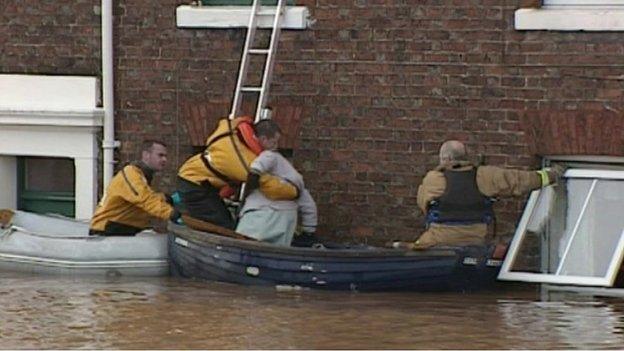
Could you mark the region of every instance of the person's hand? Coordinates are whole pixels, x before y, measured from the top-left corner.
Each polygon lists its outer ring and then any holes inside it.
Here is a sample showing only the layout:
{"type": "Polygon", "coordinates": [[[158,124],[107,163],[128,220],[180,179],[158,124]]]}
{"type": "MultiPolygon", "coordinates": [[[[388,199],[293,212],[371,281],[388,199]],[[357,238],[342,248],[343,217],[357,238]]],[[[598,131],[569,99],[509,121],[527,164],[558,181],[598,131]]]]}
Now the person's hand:
{"type": "Polygon", "coordinates": [[[551,167],[543,168],[537,172],[540,176],[542,180],[542,187],[549,185],[558,184],[566,170],[565,167],[557,163],[553,163],[551,167]]]}
{"type": "Polygon", "coordinates": [[[171,195],[171,204],[174,206],[176,206],[182,202],[181,196],[179,192],[177,191],[171,195]]]}
{"type": "Polygon", "coordinates": [[[174,210],[170,217],[170,221],[174,223],[179,225],[183,225],[184,223],[181,217],[181,213],[176,209],[174,209],[174,210]]]}
{"type": "Polygon", "coordinates": [[[555,184],[559,183],[560,180],[564,174],[566,170],[564,166],[555,163],[551,165],[551,167],[544,168],[538,172],[542,179],[542,187],[549,185],[555,184]]]}
{"type": "Polygon", "coordinates": [[[565,173],[566,169],[563,165],[555,163],[555,164],[551,165],[551,168],[548,174],[549,174],[549,179],[551,180],[551,184],[559,183],[561,179],[565,173]]]}
{"type": "Polygon", "coordinates": [[[311,247],[315,244],[320,243],[320,241],[317,237],[315,233],[316,232],[304,231],[300,234],[294,236],[292,242],[291,241],[291,246],[298,247],[311,247]]]}
{"type": "Polygon", "coordinates": [[[245,198],[255,190],[259,188],[260,186],[260,174],[253,172],[249,172],[247,179],[245,183],[245,191],[244,198],[245,198]]]}

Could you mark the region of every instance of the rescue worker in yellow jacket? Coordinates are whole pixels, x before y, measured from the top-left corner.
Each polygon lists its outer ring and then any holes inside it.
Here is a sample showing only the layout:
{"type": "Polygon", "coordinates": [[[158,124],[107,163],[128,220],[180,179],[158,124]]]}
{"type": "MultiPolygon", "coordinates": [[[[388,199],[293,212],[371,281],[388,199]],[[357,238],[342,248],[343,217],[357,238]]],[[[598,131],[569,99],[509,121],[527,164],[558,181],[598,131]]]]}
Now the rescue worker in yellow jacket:
{"type": "MultiPolygon", "coordinates": [[[[182,205],[191,217],[199,219],[231,229],[235,229],[235,221],[225,205],[219,192],[227,188],[234,188],[245,182],[250,175],[250,165],[261,150],[256,150],[253,133],[249,117],[240,117],[229,121],[225,119],[220,120],[215,131],[207,138],[205,151],[189,158],[180,168],[178,172],[178,190],[182,205]]],[[[268,197],[274,200],[292,200],[298,198],[299,190],[293,185],[278,177],[263,173],[259,178],[259,188],[268,197]]]]}
{"type": "Polygon", "coordinates": [[[492,204],[492,197],[520,196],[534,190],[557,182],[564,171],[558,168],[529,171],[507,169],[491,166],[475,166],[468,162],[465,145],[459,141],[451,140],[443,143],[440,149],[440,165],[433,170],[427,173],[418,189],[417,196],[417,204],[426,216],[426,231],[413,243],[394,242],[394,248],[423,249],[435,246],[454,245],[483,245],[487,242],[488,226],[494,219],[492,204]]]}
{"type": "Polygon", "coordinates": [[[177,221],[181,214],[169,203],[165,194],[156,192],[151,187],[151,182],[155,172],[163,170],[167,161],[167,149],[164,143],[152,140],[147,140],[142,143],[141,160],[127,165],[113,177],[102,199],[98,205],[91,221],[90,235],[133,235],[150,227],[150,220],[155,219],[177,221]]]}

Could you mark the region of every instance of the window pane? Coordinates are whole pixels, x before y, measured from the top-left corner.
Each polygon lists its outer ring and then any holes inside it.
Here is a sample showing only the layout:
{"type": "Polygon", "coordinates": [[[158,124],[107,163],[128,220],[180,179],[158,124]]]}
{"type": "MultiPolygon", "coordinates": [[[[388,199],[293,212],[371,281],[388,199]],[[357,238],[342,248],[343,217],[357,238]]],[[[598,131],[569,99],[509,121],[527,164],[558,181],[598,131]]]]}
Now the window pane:
{"type": "MultiPolygon", "coordinates": [[[[605,276],[624,227],[624,182],[615,180],[598,180],[587,205],[586,209],[578,223],[577,232],[569,245],[569,237],[561,243],[569,246],[570,250],[564,259],[559,275],[567,275],[601,277],[605,276]]],[[[571,233],[574,227],[568,226],[565,231],[571,233]]]]}
{"type": "Polygon", "coordinates": [[[550,239],[549,244],[550,249],[549,258],[548,272],[555,273],[560,264],[561,257],[562,258],[567,244],[570,240],[574,226],[580,215],[583,205],[589,194],[594,179],[569,179],[563,186],[558,189],[556,199],[552,207],[553,209],[551,218],[549,218],[548,235],[550,239]]]}
{"type": "MultiPolygon", "coordinates": [[[[558,245],[563,235],[563,228],[565,228],[566,212],[568,208],[575,212],[575,207],[567,205],[567,196],[568,190],[564,184],[554,187],[546,187],[541,192],[527,224],[526,229],[515,260],[510,268],[511,271],[539,273],[553,273],[559,264],[558,245]]],[[[588,192],[590,182],[580,182],[575,189],[577,196],[584,198],[588,192]]]]}
{"type": "Polygon", "coordinates": [[[551,205],[550,201],[555,195],[553,187],[549,187],[542,190],[529,219],[526,229],[515,260],[510,268],[511,271],[528,272],[537,273],[541,272],[542,262],[543,258],[548,258],[541,254],[544,248],[542,241],[545,236],[544,230],[549,217],[548,217],[551,205]]]}
{"type": "Polygon", "coordinates": [[[624,180],[588,179],[572,179],[555,187],[546,187],[540,194],[529,220],[515,260],[510,267],[510,271],[586,277],[605,277],[624,228],[624,180]],[[594,180],[596,185],[592,190],[594,180]]]}
{"type": "Polygon", "coordinates": [[[74,193],[74,163],[72,159],[53,158],[28,157],[24,159],[24,190],[29,191],[52,192],[61,192],[74,193]]]}

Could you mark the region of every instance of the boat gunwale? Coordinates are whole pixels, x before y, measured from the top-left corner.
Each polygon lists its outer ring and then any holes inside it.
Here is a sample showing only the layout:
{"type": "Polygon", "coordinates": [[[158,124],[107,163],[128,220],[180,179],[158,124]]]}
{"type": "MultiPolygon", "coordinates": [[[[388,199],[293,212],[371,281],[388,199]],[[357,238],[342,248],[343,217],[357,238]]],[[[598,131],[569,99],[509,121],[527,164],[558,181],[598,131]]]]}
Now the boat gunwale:
{"type": "MultiPolygon", "coordinates": [[[[343,261],[345,260],[319,261],[315,262],[304,258],[300,258],[296,260],[289,260],[272,257],[268,258],[259,256],[254,256],[254,258],[260,261],[253,263],[246,260],[240,260],[232,259],[232,257],[237,255],[227,251],[227,255],[218,255],[224,251],[219,251],[214,255],[212,250],[208,252],[197,246],[195,245],[181,248],[175,253],[178,255],[186,255],[191,252],[197,257],[203,260],[208,259],[214,261],[217,266],[219,261],[233,266],[248,267],[254,267],[284,272],[322,274],[360,273],[379,272],[397,272],[401,271],[405,272],[423,268],[422,264],[427,264],[435,266],[435,269],[442,269],[444,266],[453,267],[457,266],[457,260],[450,256],[436,256],[426,260],[413,261],[405,260],[398,261],[398,260],[391,261],[379,260],[375,261],[367,260],[361,260],[343,261]],[[292,264],[299,264],[299,267],[293,267],[273,265],[269,262],[288,262],[292,264]],[[349,269],[337,269],[326,265],[349,265],[349,269]],[[384,265],[383,268],[378,268],[380,263],[384,265]],[[412,266],[418,263],[418,267],[412,266]],[[365,266],[368,269],[360,269],[365,266]],[[445,260],[445,264],[440,264],[445,260]],[[386,267],[392,265],[395,267],[386,267]],[[452,261],[452,265],[448,265],[452,261]]],[[[434,267],[428,267],[429,270],[434,267]]]]}
{"type": "Polygon", "coordinates": [[[386,258],[390,257],[403,258],[430,257],[457,257],[459,253],[451,248],[437,248],[418,251],[385,248],[365,249],[323,249],[296,247],[288,247],[278,246],[270,243],[255,241],[249,241],[231,238],[216,234],[196,230],[183,226],[169,223],[169,229],[174,238],[178,237],[184,240],[190,241],[198,245],[203,245],[233,247],[243,250],[249,250],[260,253],[274,254],[278,254],[286,256],[311,257],[361,258],[386,258]]]}

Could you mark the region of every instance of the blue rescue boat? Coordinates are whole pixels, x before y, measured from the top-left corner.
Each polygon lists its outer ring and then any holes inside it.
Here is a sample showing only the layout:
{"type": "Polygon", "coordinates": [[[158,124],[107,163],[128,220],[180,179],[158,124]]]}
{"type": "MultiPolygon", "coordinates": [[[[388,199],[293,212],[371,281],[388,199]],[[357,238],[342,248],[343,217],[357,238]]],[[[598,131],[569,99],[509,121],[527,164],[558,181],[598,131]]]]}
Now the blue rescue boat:
{"type": "Polygon", "coordinates": [[[493,288],[502,261],[491,258],[493,247],[448,247],[417,251],[409,251],[367,246],[357,246],[332,249],[320,248],[281,247],[261,242],[237,239],[196,230],[184,226],[170,225],[169,253],[172,273],[180,276],[249,285],[282,286],[333,290],[384,291],[404,290],[413,291],[463,291],[493,288]]]}

